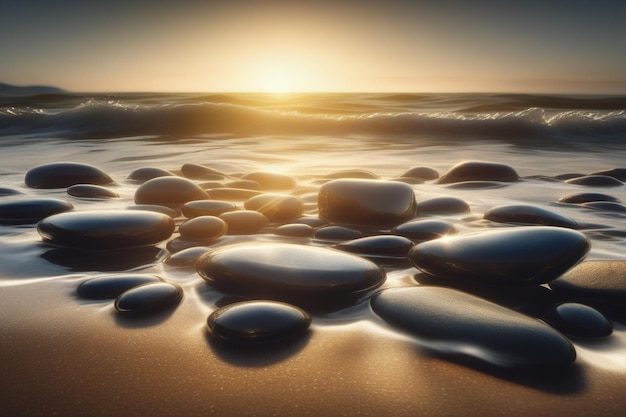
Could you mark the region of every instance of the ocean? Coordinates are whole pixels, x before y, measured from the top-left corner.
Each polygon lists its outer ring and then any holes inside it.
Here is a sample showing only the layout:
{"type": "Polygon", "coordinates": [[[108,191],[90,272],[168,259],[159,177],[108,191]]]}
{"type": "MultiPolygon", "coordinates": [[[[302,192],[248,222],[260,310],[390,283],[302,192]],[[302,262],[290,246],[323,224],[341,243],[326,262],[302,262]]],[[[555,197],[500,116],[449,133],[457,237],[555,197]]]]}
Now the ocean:
{"type": "MultiPolygon", "coordinates": [[[[626,97],[531,94],[410,93],[220,94],[184,93],[64,93],[0,96],[0,189],[16,193],[0,197],[0,201],[35,198],[57,198],[71,203],[76,211],[117,210],[133,206],[139,184],[128,177],[137,168],[157,167],[180,175],[183,164],[201,164],[221,174],[192,181],[206,188],[220,188],[253,172],[273,172],[295,179],[296,187],[284,192],[302,200],[304,216],[318,218],[318,191],[330,177],[363,175],[410,184],[418,203],[443,196],[466,201],[469,211],[424,215],[453,225],[460,235],[511,227],[484,219],[485,212],[499,205],[528,204],[573,219],[591,244],[585,260],[625,260],[626,211],[559,202],[565,196],[578,193],[601,193],[626,203],[626,187],[622,184],[591,186],[566,181],[605,170],[626,168],[626,97]],[[59,161],[94,165],[110,175],[117,198],[82,198],[68,195],[65,188],[37,189],[25,186],[25,174],[34,167],[59,161]],[[430,180],[409,182],[403,175],[413,167],[429,167],[441,176],[465,160],[509,165],[519,174],[520,182],[462,187],[430,180]]],[[[626,323],[612,318],[613,334],[605,340],[573,339],[577,354],[575,369],[562,378],[512,374],[446,358],[448,348],[426,343],[386,325],[372,311],[366,299],[342,309],[313,314],[312,334],[302,343],[257,351],[222,349],[207,341],[206,319],[229,293],[209,288],[193,268],[168,265],[164,260],[178,250],[162,241],[146,258],[130,247],[110,258],[101,252],[75,254],[50,256],[57,249],[42,241],[35,224],[0,224],[0,376],[0,405],[15,415],[73,414],[100,405],[106,414],[146,411],[151,415],[195,414],[207,404],[198,386],[209,386],[217,415],[257,414],[350,415],[396,411],[393,415],[415,415],[416,409],[435,415],[452,415],[472,409],[468,415],[488,415],[495,409],[513,416],[575,412],[619,415],[625,404],[621,392],[626,375],[626,323]],[[118,316],[112,303],[87,301],[76,296],[76,285],[90,277],[118,273],[154,273],[184,289],[182,305],[164,315],[129,320],[118,316]],[[27,401],[30,392],[44,393],[38,402],[27,401]],[[128,377],[129,391],[118,384],[120,375],[128,377]],[[290,402],[279,394],[286,389],[294,399],[290,402]],[[69,406],[81,398],[81,409],[69,406]],[[253,398],[255,388],[265,397],[253,398]],[[445,405],[442,395],[454,398],[445,405]]],[[[276,223],[254,234],[229,236],[200,244],[210,250],[236,243],[293,243],[319,247],[335,246],[339,240],[278,236],[276,223]]],[[[415,266],[400,262],[381,262],[387,278],[381,289],[418,286],[415,266]]],[[[495,363],[489,352],[474,356],[495,363]]],[[[177,217],[175,239],[185,218],[177,217]]],[[[241,209],[243,200],[233,200],[241,209]]]]}

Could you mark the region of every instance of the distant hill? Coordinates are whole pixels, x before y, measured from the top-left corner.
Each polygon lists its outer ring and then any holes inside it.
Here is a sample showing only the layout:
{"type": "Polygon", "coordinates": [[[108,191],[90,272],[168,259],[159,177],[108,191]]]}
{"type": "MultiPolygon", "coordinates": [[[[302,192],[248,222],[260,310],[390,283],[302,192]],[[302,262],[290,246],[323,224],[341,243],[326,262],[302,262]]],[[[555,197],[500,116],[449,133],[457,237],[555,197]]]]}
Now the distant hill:
{"type": "Polygon", "coordinates": [[[50,86],[35,85],[33,86],[16,86],[3,83],[0,83],[0,94],[9,95],[28,95],[39,94],[62,93],[66,90],[50,86]]]}

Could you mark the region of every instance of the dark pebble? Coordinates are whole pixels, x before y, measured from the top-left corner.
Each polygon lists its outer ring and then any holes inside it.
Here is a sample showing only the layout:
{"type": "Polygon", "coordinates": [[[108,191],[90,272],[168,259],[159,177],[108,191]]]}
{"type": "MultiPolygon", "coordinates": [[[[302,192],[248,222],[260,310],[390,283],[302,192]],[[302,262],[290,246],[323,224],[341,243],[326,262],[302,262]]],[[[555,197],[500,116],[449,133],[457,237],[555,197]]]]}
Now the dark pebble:
{"type": "Polygon", "coordinates": [[[441,196],[443,197],[436,197],[421,201],[416,206],[417,215],[423,215],[438,214],[442,215],[451,214],[461,214],[470,212],[470,208],[467,202],[459,198],[455,197],[441,196]]]}
{"type": "Polygon", "coordinates": [[[244,205],[245,209],[257,211],[261,213],[272,223],[282,223],[301,217],[303,210],[303,204],[301,200],[295,196],[280,194],[263,194],[253,197],[245,201],[244,205]]]}
{"type": "Polygon", "coordinates": [[[170,237],[175,228],[174,221],[168,216],[156,212],[142,211],[115,210],[111,211],[72,212],[57,214],[43,219],[38,225],[37,229],[44,241],[53,245],[71,247],[81,249],[116,249],[130,247],[152,245],[162,241],[170,237]]]}
{"type": "Polygon", "coordinates": [[[361,179],[337,179],[322,185],[318,193],[319,216],[332,223],[378,226],[393,226],[411,219],[415,216],[415,196],[412,187],[402,182],[361,179]]]}
{"type": "Polygon", "coordinates": [[[77,293],[80,297],[90,299],[110,299],[115,298],[124,292],[130,289],[144,284],[162,282],[163,280],[156,275],[146,274],[134,274],[130,273],[126,274],[106,275],[92,278],[82,282],[77,289],[77,293]]]}
{"type": "Polygon", "coordinates": [[[113,182],[112,178],[106,173],[100,169],[91,165],[79,163],[51,163],[37,166],[31,169],[25,174],[25,184],[31,188],[47,189],[54,188],[66,188],[76,184],[87,184],[106,185],[113,182]]]}
{"type": "Polygon", "coordinates": [[[484,213],[484,219],[500,223],[530,224],[561,227],[574,228],[578,226],[577,222],[573,219],[543,208],[538,206],[523,204],[510,204],[493,207],[484,213]]]}
{"type": "Polygon", "coordinates": [[[167,265],[179,267],[193,267],[199,258],[210,250],[209,248],[202,246],[197,246],[184,249],[172,254],[168,255],[163,261],[167,265]]]}
{"type": "Polygon", "coordinates": [[[621,202],[618,198],[606,194],[598,193],[577,193],[573,194],[570,194],[563,197],[558,200],[561,203],[567,203],[578,204],[595,201],[621,202]]]}
{"type": "Polygon", "coordinates": [[[277,235],[291,237],[310,237],[314,235],[315,229],[307,224],[290,223],[280,226],[276,228],[274,233],[277,235]]]}
{"type": "Polygon", "coordinates": [[[589,186],[600,187],[613,187],[622,186],[625,184],[617,179],[609,176],[599,175],[590,175],[569,179],[564,182],[569,184],[589,186]]]}
{"type": "Polygon", "coordinates": [[[414,246],[413,242],[405,237],[393,235],[379,235],[377,236],[370,236],[347,241],[333,246],[336,248],[344,251],[358,254],[367,257],[383,257],[406,258],[410,249],[414,246]]]}
{"type": "Polygon", "coordinates": [[[466,190],[471,189],[493,189],[507,187],[510,183],[499,182],[495,181],[464,181],[450,184],[445,188],[454,189],[462,189],[466,190]]]}
{"type": "Polygon", "coordinates": [[[575,338],[595,338],[606,337],[612,334],[613,328],[611,322],[601,313],[592,307],[578,303],[567,302],[558,305],[553,309],[553,314],[547,317],[540,317],[546,322],[567,336],[575,338]]]}
{"type": "Polygon", "coordinates": [[[153,204],[169,206],[177,206],[193,200],[202,200],[211,198],[208,194],[196,184],[189,179],[173,176],[171,177],[160,177],[149,180],[139,186],[136,191],[134,198],[136,204],[153,204]]]}
{"type": "Polygon", "coordinates": [[[359,238],[363,236],[362,232],[354,229],[342,226],[326,226],[318,229],[314,232],[314,237],[318,239],[331,240],[350,240],[359,238]]]}
{"type": "Polygon", "coordinates": [[[442,220],[413,220],[394,227],[391,231],[394,234],[406,237],[415,242],[421,242],[430,240],[457,233],[457,231],[453,224],[442,220]]]}
{"type": "Polygon", "coordinates": [[[231,211],[237,210],[237,206],[232,202],[217,200],[196,200],[187,202],[182,207],[182,214],[188,218],[192,218],[200,216],[218,216],[223,213],[231,211]]]}
{"type": "Polygon", "coordinates": [[[0,187],[0,197],[11,196],[22,194],[20,191],[10,188],[0,187]]]}
{"type": "Polygon", "coordinates": [[[292,220],[291,223],[295,223],[304,224],[308,225],[314,228],[320,227],[328,225],[327,221],[318,217],[304,216],[297,219],[292,220]]]}
{"type": "Polygon", "coordinates": [[[503,229],[453,236],[442,239],[436,239],[418,244],[409,252],[409,257],[416,267],[426,273],[438,277],[488,283],[499,285],[515,285],[519,286],[545,283],[555,279],[582,259],[590,249],[590,241],[581,233],[570,229],[542,226],[529,226],[503,229]]]}
{"type": "Polygon", "coordinates": [[[470,181],[488,181],[511,182],[515,182],[519,181],[519,176],[513,168],[504,164],[475,161],[466,161],[458,164],[449,169],[436,183],[443,184],[470,181]]]}
{"type": "Polygon", "coordinates": [[[307,331],[311,323],[311,316],[305,311],[293,305],[274,301],[243,301],[230,304],[211,313],[207,321],[209,333],[218,340],[242,344],[257,344],[277,342],[282,341],[300,336],[307,331]]]}
{"type": "Polygon", "coordinates": [[[101,186],[89,184],[75,184],[77,185],[70,186],[67,190],[68,195],[75,197],[82,198],[96,198],[100,199],[113,198],[118,198],[119,194],[107,188],[101,186]]]}
{"type": "Polygon", "coordinates": [[[600,175],[609,176],[617,179],[623,182],[626,181],[626,168],[612,168],[614,169],[610,169],[599,171],[594,172],[589,175],[600,175]]]}
{"type": "Polygon", "coordinates": [[[210,241],[222,236],[228,231],[228,226],[224,220],[214,216],[200,216],[191,219],[183,223],[179,227],[179,231],[182,238],[184,239],[200,241],[210,241]]]}
{"type": "Polygon", "coordinates": [[[402,177],[414,178],[426,181],[430,180],[434,180],[439,178],[439,173],[435,169],[428,167],[422,166],[418,166],[410,169],[403,174],[402,173],[402,177]]]}
{"type": "Polygon", "coordinates": [[[261,190],[289,190],[294,188],[297,184],[296,180],[289,176],[283,174],[267,172],[255,172],[244,175],[241,179],[255,181],[260,184],[261,190]]]}
{"type": "Polygon", "coordinates": [[[181,170],[182,174],[187,178],[194,179],[218,180],[226,178],[222,172],[200,164],[191,163],[187,163],[182,165],[181,170]]]}
{"type": "Polygon", "coordinates": [[[228,234],[254,234],[260,232],[264,227],[268,226],[269,222],[267,218],[262,214],[256,211],[248,210],[241,210],[237,211],[231,211],[223,213],[219,217],[228,224],[228,234]]]}
{"type": "Polygon", "coordinates": [[[19,199],[3,200],[0,204],[0,224],[26,224],[35,223],[47,217],[52,215],[69,211],[73,209],[73,204],[59,199],[39,198],[37,199],[19,199]]]}
{"type": "Polygon", "coordinates": [[[127,178],[132,181],[139,183],[143,183],[154,178],[170,176],[175,176],[172,172],[161,168],[155,167],[142,167],[132,171],[127,178]]]}
{"type": "Polygon", "coordinates": [[[576,355],[574,347],[565,337],[542,322],[522,314],[474,296],[453,289],[421,286],[421,287],[387,289],[371,298],[371,306],[375,313],[389,323],[419,338],[421,343],[432,349],[449,355],[468,356],[500,366],[520,368],[555,368],[568,366],[575,361],[576,355]]]}
{"type": "Polygon", "coordinates": [[[622,204],[616,202],[604,201],[594,201],[581,204],[585,207],[593,209],[598,210],[613,212],[622,212],[622,213],[626,212],[626,207],[622,204]]]}
{"type": "Polygon", "coordinates": [[[178,305],[183,297],[183,291],[181,287],[175,284],[162,282],[164,283],[151,283],[138,286],[127,291],[118,296],[115,302],[115,309],[121,313],[130,314],[139,314],[152,313],[172,308],[178,305]]]}

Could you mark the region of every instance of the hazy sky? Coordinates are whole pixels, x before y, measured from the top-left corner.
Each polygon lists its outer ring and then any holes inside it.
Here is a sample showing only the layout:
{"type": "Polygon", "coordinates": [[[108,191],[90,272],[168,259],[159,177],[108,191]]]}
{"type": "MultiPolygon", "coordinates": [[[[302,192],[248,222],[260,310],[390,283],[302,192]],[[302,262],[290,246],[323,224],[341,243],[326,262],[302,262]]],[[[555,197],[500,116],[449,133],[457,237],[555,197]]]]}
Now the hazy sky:
{"type": "Polygon", "coordinates": [[[215,0],[196,1],[136,0],[0,0],[0,81],[18,85],[49,84],[76,91],[190,91],[217,92],[284,90],[307,91],[388,91],[421,92],[440,91],[626,93],[626,1],[622,0],[521,0],[517,1],[495,0],[378,1],[324,0],[311,1],[215,0]]]}

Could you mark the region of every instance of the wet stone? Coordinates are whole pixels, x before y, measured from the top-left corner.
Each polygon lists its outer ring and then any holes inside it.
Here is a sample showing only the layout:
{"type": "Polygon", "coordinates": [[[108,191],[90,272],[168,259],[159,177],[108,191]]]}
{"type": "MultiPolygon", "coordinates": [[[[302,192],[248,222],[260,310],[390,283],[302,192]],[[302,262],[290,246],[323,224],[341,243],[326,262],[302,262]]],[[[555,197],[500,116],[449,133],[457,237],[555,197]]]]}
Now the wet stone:
{"type": "Polygon", "coordinates": [[[617,179],[623,182],[626,181],[626,168],[612,168],[614,169],[610,169],[599,171],[594,172],[589,175],[600,175],[609,176],[617,179]]]}
{"type": "Polygon", "coordinates": [[[591,202],[583,203],[583,207],[599,210],[613,212],[619,212],[626,213],[626,207],[622,204],[616,202],[604,201],[595,201],[591,202]]]}
{"type": "Polygon", "coordinates": [[[82,282],[77,289],[77,293],[80,297],[88,299],[111,299],[116,298],[121,294],[126,291],[137,286],[149,283],[156,283],[164,281],[159,276],[150,274],[121,274],[107,275],[95,277],[82,282]]]}
{"type": "Polygon", "coordinates": [[[143,167],[135,169],[131,172],[127,178],[128,180],[139,183],[143,183],[154,178],[170,176],[175,176],[172,172],[161,168],[155,167],[143,167]]]}
{"type": "Polygon", "coordinates": [[[420,343],[436,351],[456,356],[469,356],[499,366],[521,368],[556,368],[568,366],[575,361],[576,353],[572,344],[561,334],[538,320],[466,293],[446,288],[421,286],[410,288],[395,288],[384,290],[372,298],[370,302],[375,313],[390,324],[418,338],[420,343]]]}
{"type": "Polygon", "coordinates": [[[333,249],[301,245],[280,243],[270,243],[258,244],[250,243],[218,248],[198,259],[197,270],[201,277],[212,285],[240,295],[278,300],[295,298],[303,300],[307,303],[325,303],[337,298],[349,298],[380,286],[385,281],[385,272],[375,264],[361,257],[333,249]]]}
{"type": "Polygon", "coordinates": [[[393,235],[379,235],[377,236],[370,236],[343,242],[334,246],[335,248],[367,257],[381,257],[406,258],[410,249],[414,246],[413,242],[405,237],[393,235]]]}
{"type": "Polygon", "coordinates": [[[578,226],[577,222],[573,219],[543,208],[538,206],[523,204],[511,204],[493,207],[484,213],[484,219],[500,223],[534,224],[538,225],[574,228],[578,226]]]}
{"type": "Polygon", "coordinates": [[[35,223],[49,216],[73,210],[73,205],[63,200],[57,199],[37,198],[39,199],[16,199],[4,200],[0,202],[0,224],[26,224],[35,223]]]}
{"type": "Polygon", "coordinates": [[[176,218],[176,217],[180,216],[180,212],[173,208],[160,205],[142,204],[131,206],[126,208],[127,210],[150,211],[159,213],[164,214],[172,218],[176,218]]]}
{"type": "Polygon", "coordinates": [[[237,205],[231,202],[219,200],[196,200],[187,202],[182,207],[182,212],[185,217],[190,218],[201,216],[218,216],[223,213],[231,211],[237,210],[237,205]]]}
{"type": "Polygon", "coordinates": [[[318,239],[329,240],[350,240],[359,238],[363,236],[362,232],[354,229],[342,226],[338,226],[328,226],[322,227],[318,229],[314,232],[314,237],[318,239]]]}
{"type": "Polygon", "coordinates": [[[473,189],[492,189],[501,188],[505,187],[509,185],[509,183],[498,182],[494,181],[464,181],[450,184],[445,188],[454,189],[460,189],[464,190],[473,189]]]}
{"type": "Polygon", "coordinates": [[[186,178],[195,179],[220,180],[225,178],[225,176],[222,172],[200,164],[191,163],[187,163],[182,165],[181,170],[182,173],[186,178]]]}
{"type": "Polygon", "coordinates": [[[113,182],[112,178],[105,172],[95,166],[79,163],[51,163],[37,166],[29,170],[25,176],[25,183],[28,187],[41,189],[66,188],[76,184],[87,184],[106,185],[113,182]]]}
{"type": "Polygon", "coordinates": [[[570,194],[563,197],[558,200],[561,203],[581,204],[582,203],[597,201],[620,202],[618,198],[606,194],[598,193],[577,193],[573,194],[570,194]]]}
{"type": "Polygon", "coordinates": [[[83,198],[93,198],[97,199],[116,198],[120,198],[119,194],[107,188],[101,186],[89,184],[77,184],[72,186],[67,189],[67,194],[74,197],[83,198]]]}
{"type": "Polygon", "coordinates": [[[169,206],[177,206],[193,200],[202,200],[210,198],[208,194],[196,184],[190,180],[180,177],[173,176],[171,177],[160,177],[149,180],[139,186],[136,191],[134,198],[136,204],[153,204],[169,206]]]}
{"type": "Polygon", "coordinates": [[[20,191],[10,188],[0,187],[0,197],[11,196],[22,194],[20,191]]]}
{"type": "Polygon", "coordinates": [[[210,250],[210,249],[204,246],[197,246],[184,249],[169,255],[162,261],[166,264],[170,266],[183,267],[193,267],[199,258],[210,250]]]}
{"type": "Polygon", "coordinates": [[[290,223],[277,227],[274,233],[277,235],[291,237],[312,237],[315,231],[314,228],[306,224],[290,223]]]}
{"type": "Polygon", "coordinates": [[[418,166],[410,169],[403,174],[402,173],[402,177],[416,178],[422,180],[426,181],[431,180],[435,180],[439,178],[439,173],[435,169],[428,167],[422,166],[418,166]]]}
{"type": "Polygon", "coordinates": [[[589,186],[600,187],[613,187],[622,186],[625,184],[617,179],[609,176],[599,175],[589,175],[587,176],[577,177],[566,180],[565,183],[569,184],[589,186]]]}
{"type": "Polygon", "coordinates": [[[590,242],[582,233],[569,229],[544,226],[530,226],[501,229],[455,236],[423,242],[415,246],[408,255],[410,259],[416,267],[426,273],[437,277],[511,286],[537,285],[548,282],[558,277],[581,260],[590,249],[590,242]]]}
{"type": "Polygon", "coordinates": [[[256,211],[250,210],[241,210],[237,211],[232,211],[221,214],[219,217],[228,224],[228,234],[254,234],[260,232],[264,227],[268,226],[269,222],[267,218],[262,214],[256,211]]]}
{"type": "Polygon", "coordinates": [[[297,184],[296,180],[289,176],[283,174],[267,172],[255,172],[244,175],[241,179],[256,181],[260,186],[262,190],[289,190],[294,188],[297,184]]]}
{"type": "Polygon", "coordinates": [[[308,225],[314,228],[322,227],[328,225],[327,221],[318,217],[303,216],[297,219],[292,220],[291,223],[295,223],[304,224],[308,225]]]}
{"type": "Polygon", "coordinates": [[[229,188],[236,188],[252,190],[260,190],[261,188],[260,184],[258,182],[250,180],[233,180],[235,181],[231,181],[224,184],[224,187],[229,188]]]}
{"type": "Polygon", "coordinates": [[[457,197],[452,197],[445,196],[441,197],[436,197],[421,201],[416,206],[417,215],[423,215],[438,214],[440,215],[470,213],[470,208],[467,202],[457,197]]]}
{"type": "Polygon", "coordinates": [[[443,184],[470,181],[487,181],[510,182],[517,182],[520,178],[516,171],[511,167],[504,164],[475,161],[466,161],[458,164],[449,169],[436,183],[443,184]]]}
{"type": "Polygon", "coordinates": [[[130,314],[141,314],[154,313],[172,308],[178,305],[183,297],[183,291],[181,287],[175,284],[162,282],[163,283],[151,283],[138,286],[128,290],[117,297],[115,304],[115,309],[121,313],[130,314]]]}
{"type": "Polygon", "coordinates": [[[262,213],[271,223],[283,223],[297,218],[302,215],[303,208],[303,204],[301,200],[295,196],[279,194],[261,194],[245,201],[244,208],[248,210],[254,210],[262,213]]]}
{"type": "Polygon", "coordinates": [[[179,227],[179,231],[182,238],[184,239],[200,241],[211,241],[227,233],[228,226],[224,220],[214,216],[199,216],[182,223],[179,227]]]}
{"type": "Polygon", "coordinates": [[[175,227],[173,219],[161,213],[145,211],[114,210],[108,211],[72,212],[57,214],[43,219],[38,225],[37,229],[44,241],[52,245],[94,250],[105,250],[129,247],[153,245],[169,238],[173,232],[175,227]]]}
{"type": "Polygon", "coordinates": [[[595,338],[606,337],[612,334],[613,328],[611,322],[601,313],[592,307],[578,303],[566,302],[558,305],[554,308],[553,313],[547,317],[540,317],[553,327],[569,337],[578,338],[595,338]]]}
{"type": "Polygon", "coordinates": [[[367,170],[357,169],[349,169],[343,170],[333,172],[326,175],[325,177],[331,179],[349,178],[372,179],[379,179],[380,177],[376,174],[372,172],[367,170]]]}
{"type": "Polygon", "coordinates": [[[439,238],[451,234],[457,233],[457,231],[453,224],[442,220],[414,220],[398,225],[391,230],[392,233],[398,235],[408,238],[415,242],[421,242],[439,238]]]}
{"type": "Polygon", "coordinates": [[[262,192],[257,190],[248,189],[240,188],[225,188],[211,188],[207,190],[213,199],[220,200],[246,200],[255,196],[262,194],[262,192]]]}
{"type": "Polygon", "coordinates": [[[377,226],[393,226],[411,219],[415,216],[415,196],[412,188],[403,182],[361,179],[339,179],[328,182],[321,187],[318,193],[319,216],[332,223],[377,226]]]}
{"type": "Polygon", "coordinates": [[[208,318],[207,322],[209,334],[218,340],[246,345],[279,342],[301,336],[309,329],[311,322],[311,316],[305,311],[293,305],[274,301],[243,301],[230,304],[214,311],[208,318]]]}

